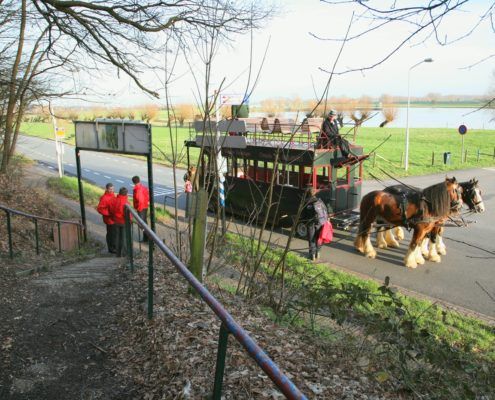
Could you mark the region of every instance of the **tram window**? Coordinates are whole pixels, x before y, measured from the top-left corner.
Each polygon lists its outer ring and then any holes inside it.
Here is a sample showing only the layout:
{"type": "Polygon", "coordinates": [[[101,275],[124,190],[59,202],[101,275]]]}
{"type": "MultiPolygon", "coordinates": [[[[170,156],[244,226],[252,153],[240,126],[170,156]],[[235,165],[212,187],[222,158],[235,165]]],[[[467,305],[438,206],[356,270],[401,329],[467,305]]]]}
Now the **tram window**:
{"type": "Polygon", "coordinates": [[[247,160],[247,163],[246,161],[248,168],[247,167],[248,175],[251,179],[256,179],[256,165],[254,160],[247,160]]]}
{"type": "Polygon", "coordinates": [[[309,187],[307,186],[312,186],[313,182],[312,177],[313,171],[312,167],[304,166],[303,168],[302,166],[300,172],[302,172],[302,181],[300,187],[305,188],[309,187]]]}
{"type": "Polygon", "coordinates": [[[329,170],[329,166],[322,166],[318,167],[315,167],[316,171],[316,184],[317,188],[324,188],[329,186],[330,184],[329,170]]]}
{"type": "Polygon", "coordinates": [[[287,181],[290,186],[299,187],[299,166],[297,165],[292,165],[291,167],[287,166],[287,172],[286,170],[287,177],[288,175],[287,181]]]}
{"type": "Polygon", "coordinates": [[[339,168],[337,171],[337,185],[344,185],[349,183],[350,172],[350,168],[351,167],[347,166],[343,168],[339,168]]]}
{"type": "Polygon", "coordinates": [[[226,175],[229,176],[233,176],[233,163],[231,158],[230,157],[226,157],[226,175]]]}

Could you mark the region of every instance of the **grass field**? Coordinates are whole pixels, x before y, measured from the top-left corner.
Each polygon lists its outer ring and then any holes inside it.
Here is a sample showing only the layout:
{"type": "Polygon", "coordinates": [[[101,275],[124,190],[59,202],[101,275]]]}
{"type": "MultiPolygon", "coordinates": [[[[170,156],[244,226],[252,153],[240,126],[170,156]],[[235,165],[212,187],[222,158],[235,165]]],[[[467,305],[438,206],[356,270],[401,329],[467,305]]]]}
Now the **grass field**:
{"type": "MultiPolygon", "coordinates": [[[[467,152],[466,162],[461,162],[461,137],[455,129],[437,128],[411,128],[410,133],[409,166],[408,175],[421,175],[452,170],[491,166],[495,166],[495,130],[470,130],[464,137],[464,147],[467,152]],[[451,164],[443,165],[443,152],[451,152],[451,164]],[[478,150],[480,153],[478,161],[478,150]]],[[[380,169],[384,169],[398,177],[406,175],[403,166],[405,134],[405,128],[369,128],[365,127],[359,130],[357,138],[357,144],[362,145],[367,153],[380,146],[376,151],[376,156],[369,159],[364,166],[365,177],[370,178],[369,172],[378,177],[384,176],[380,169]]],[[[185,167],[187,162],[184,141],[190,139],[190,133],[188,128],[169,128],[154,125],[152,130],[153,136],[153,156],[155,160],[168,165],[172,165],[172,148],[176,146],[178,150],[178,166],[185,167]]],[[[23,133],[44,138],[53,139],[53,129],[51,124],[43,123],[24,123],[21,130],[23,133]]],[[[66,142],[74,145],[73,125],[68,125],[67,129],[66,142]]],[[[197,149],[191,149],[191,157],[194,162],[197,158],[199,153],[197,149]]],[[[343,128],[340,133],[345,135],[349,128],[343,128]]],[[[347,137],[352,138],[352,129],[347,137]]]]}

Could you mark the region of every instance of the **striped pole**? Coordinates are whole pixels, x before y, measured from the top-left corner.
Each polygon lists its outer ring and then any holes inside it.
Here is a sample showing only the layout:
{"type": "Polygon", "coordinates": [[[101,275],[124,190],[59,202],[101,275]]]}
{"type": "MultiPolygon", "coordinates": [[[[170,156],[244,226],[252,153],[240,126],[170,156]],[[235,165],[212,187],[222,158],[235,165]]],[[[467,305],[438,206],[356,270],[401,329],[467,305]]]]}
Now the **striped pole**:
{"type": "Polygon", "coordinates": [[[225,207],[225,199],[224,184],[225,178],[223,174],[223,173],[220,172],[219,175],[219,197],[220,205],[221,207],[225,207]]]}
{"type": "Polygon", "coordinates": [[[219,192],[219,204],[221,208],[222,224],[222,234],[225,235],[226,231],[226,225],[225,204],[225,193],[224,186],[225,178],[222,172],[219,172],[219,184],[218,182],[219,188],[218,186],[219,192]]]}

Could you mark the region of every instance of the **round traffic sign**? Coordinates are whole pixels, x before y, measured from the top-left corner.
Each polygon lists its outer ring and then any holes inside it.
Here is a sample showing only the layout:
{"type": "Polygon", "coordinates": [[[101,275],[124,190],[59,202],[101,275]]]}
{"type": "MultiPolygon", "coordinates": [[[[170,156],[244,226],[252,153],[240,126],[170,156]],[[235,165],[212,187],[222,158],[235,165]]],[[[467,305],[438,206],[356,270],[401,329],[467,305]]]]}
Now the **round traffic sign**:
{"type": "Polygon", "coordinates": [[[463,135],[467,133],[467,129],[466,125],[463,124],[458,127],[458,132],[462,135],[463,135]]]}

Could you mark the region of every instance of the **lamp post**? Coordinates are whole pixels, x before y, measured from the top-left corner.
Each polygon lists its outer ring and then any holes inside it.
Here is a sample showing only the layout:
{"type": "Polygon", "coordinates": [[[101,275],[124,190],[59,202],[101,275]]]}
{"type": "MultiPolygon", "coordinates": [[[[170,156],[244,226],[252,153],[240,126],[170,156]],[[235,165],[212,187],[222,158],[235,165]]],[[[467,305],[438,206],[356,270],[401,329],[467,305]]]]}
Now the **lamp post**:
{"type": "Polygon", "coordinates": [[[406,129],[405,150],[405,154],[404,163],[405,171],[409,170],[408,169],[409,161],[409,119],[410,97],[410,77],[412,69],[413,69],[423,63],[429,63],[433,62],[433,58],[427,58],[410,67],[408,73],[408,84],[407,95],[408,97],[406,113],[406,129]]]}

